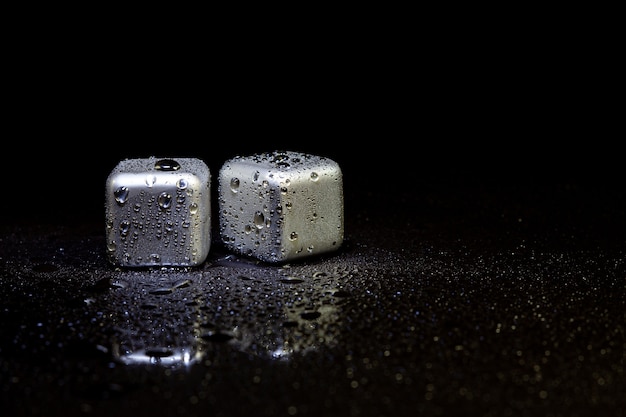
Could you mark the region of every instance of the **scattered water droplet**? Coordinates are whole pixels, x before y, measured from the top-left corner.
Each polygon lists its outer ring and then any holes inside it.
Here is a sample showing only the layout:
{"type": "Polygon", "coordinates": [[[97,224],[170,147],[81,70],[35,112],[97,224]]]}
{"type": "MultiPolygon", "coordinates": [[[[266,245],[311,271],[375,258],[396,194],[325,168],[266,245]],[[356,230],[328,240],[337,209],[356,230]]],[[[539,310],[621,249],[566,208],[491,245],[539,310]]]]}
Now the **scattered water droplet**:
{"type": "Polygon", "coordinates": [[[190,204],[189,209],[191,215],[196,214],[198,211],[198,204],[194,202],[190,204]]]}
{"type": "Polygon", "coordinates": [[[294,284],[301,283],[304,281],[303,279],[291,276],[289,276],[281,279],[280,278],[280,282],[290,284],[294,284]]]}
{"type": "Polygon", "coordinates": [[[182,190],[186,189],[188,186],[188,181],[184,178],[180,178],[177,183],[177,187],[182,190]]]}
{"type": "Polygon", "coordinates": [[[255,226],[259,229],[261,229],[264,227],[265,223],[265,219],[263,213],[259,211],[257,211],[254,216],[254,222],[255,226]]]}
{"type": "Polygon", "coordinates": [[[145,180],[146,184],[148,187],[152,187],[156,182],[157,179],[155,175],[150,174],[148,175],[147,175],[145,180]]]}
{"type": "Polygon", "coordinates": [[[289,240],[292,241],[293,241],[297,240],[298,236],[299,235],[295,232],[291,232],[289,236],[289,240]]]}
{"type": "Polygon", "coordinates": [[[311,180],[315,182],[319,179],[319,175],[315,172],[311,172],[310,177],[311,180]]]}
{"type": "Polygon", "coordinates": [[[168,295],[172,293],[174,289],[170,288],[160,288],[153,290],[149,291],[150,294],[155,295],[168,295]]]}
{"type": "Polygon", "coordinates": [[[172,197],[169,193],[165,192],[162,192],[158,197],[158,204],[160,208],[164,209],[168,209],[171,205],[172,201],[172,197]]]}
{"type": "Polygon", "coordinates": [[[176,160],[170,159],[162,159],[155,162],[155,168],[156,170],[165,171],[174,171],[179,170],[181,166],[180,165],[176,160]]]}
{"type": "Polygon", "coordinates": [[[233,192],[236,193],[238,192],[238,189],[240,185],[240,181],[239,179],[234,177],[234,178],[231,179],[230,183],[230,187],[233,192]]]}
{"type": "Polygon", "coordinates": [[[123,220],[120,224],[119,228],[121,236],[125,236],[128,234],[130,227],[130,222],[127,220],[123,220]]]}
{"type": "Polygon", "coordinates": [[[115,199],[118,204],[122,205],[127,201],[129,194],[129,190],[126,186],[121,186],[114,191],[114,195],[115,199]]]}

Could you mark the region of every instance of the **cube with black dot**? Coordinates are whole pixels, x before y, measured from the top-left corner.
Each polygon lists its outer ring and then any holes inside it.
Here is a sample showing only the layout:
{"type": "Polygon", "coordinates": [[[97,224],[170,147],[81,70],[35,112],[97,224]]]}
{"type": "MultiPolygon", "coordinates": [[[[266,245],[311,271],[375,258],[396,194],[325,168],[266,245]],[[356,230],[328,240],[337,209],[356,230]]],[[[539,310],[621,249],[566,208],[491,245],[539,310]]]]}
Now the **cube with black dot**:
{"type": "Polygon", "coordinates": [[[237,156],[226,161],[219,170],[218,181],[219,232],[224,246],[237,254],[253,257],[267,263],[282,263],[299,258],[326,253],[340,248],[344,238],[344,204],[342,171],[336,162],[326,157],[293,151],[275,151],[247,156],[237,156]]]}
{"type": "Polygon", "coordinates": [[[110,173],[106,181],[105,204],[106,228],[106,250],[108,259],[112,264],[123,267],[139,267],[172,266],[180,267],[197,266],[206,260],[211,244],[211,179],[209,167],[202,160],[194,158],[160,158],[153,157],[121,160],[110,173]]]}

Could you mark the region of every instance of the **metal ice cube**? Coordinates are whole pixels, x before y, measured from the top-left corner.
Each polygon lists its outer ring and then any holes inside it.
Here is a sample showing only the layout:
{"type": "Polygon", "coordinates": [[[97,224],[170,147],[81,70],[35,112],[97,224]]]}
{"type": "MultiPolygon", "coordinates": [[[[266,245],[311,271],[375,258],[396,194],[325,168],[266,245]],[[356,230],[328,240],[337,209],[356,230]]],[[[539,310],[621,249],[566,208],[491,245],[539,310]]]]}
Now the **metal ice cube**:
{"type": "Polygon", "coordinates": [[[336,250],[342,245],[344,237],[344,207],[342,171],[336,162],[325,157],[290,151],[277,151],[247,156],[237,156],[225,162],[219,172],[218,181],[219,231],[223,243],[231,251],[267,262],[277,263],[336,250]]]}
{"type": "Polygon", "coordinates": [[[210,170],[203,161],[195,158],[158,158],[153,156],[145,159],[127,159],[119,162],[109,175],[106,182],[106,202],[105,206],[107,255],[110,262],[116,265],[126,267],[166,266],[197,266],[206,260],[211,244],[211,219],[210,170]]]}

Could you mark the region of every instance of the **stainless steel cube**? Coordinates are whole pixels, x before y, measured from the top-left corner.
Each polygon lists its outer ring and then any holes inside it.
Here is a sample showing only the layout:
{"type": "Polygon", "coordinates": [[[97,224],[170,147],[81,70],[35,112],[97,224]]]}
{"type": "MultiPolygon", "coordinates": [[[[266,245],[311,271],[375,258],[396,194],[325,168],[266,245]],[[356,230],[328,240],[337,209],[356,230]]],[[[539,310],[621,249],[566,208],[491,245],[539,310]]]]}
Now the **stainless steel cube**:
{"type": "Polygon", "coordinates": [[[125,267],[176,266],[197,266],[205,261],[211,245],[211,221],[210,170],[202,160],[191,158],[159,158],[153,157],[141,159],[127,159],[119,162],[109,175],[106,182],[106,200],[105,204],[107,253],[109,261],[115,265],[125,267]]]}
{"type": "Polygon", "coordinates": [[[247,156],[237,156],[225,162],[218,173],[219,229],[221,240],[228,249],[236,253],[253,257],[265,262],[277,263],[336,250],[342,245],[344,237],[344,204],[342,171],[336,162],[325,157],[290,151],[277,151],[247,156]]]}

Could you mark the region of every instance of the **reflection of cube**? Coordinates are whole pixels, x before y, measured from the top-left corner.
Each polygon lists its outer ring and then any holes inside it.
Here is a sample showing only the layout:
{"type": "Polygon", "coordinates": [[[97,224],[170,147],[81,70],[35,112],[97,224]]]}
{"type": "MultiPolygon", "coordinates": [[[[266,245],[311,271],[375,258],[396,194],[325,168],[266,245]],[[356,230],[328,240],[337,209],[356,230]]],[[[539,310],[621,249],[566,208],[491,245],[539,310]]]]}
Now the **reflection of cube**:
{"type": "Polygon", "coordinates": [[[287,151],[260,154],[244,157],[238,156],[226,161],[220,170],[218,182],[219,224],[222,241],[229,250],[267,262],[276,263],[337,250],[342,245],[344,234],[344,210],[342,173],[337,163],[328,158],[295,152],[287,151]]]}
{"type": "Polygon", "coordinates": [[[127,267],[158,266],[194,266],[204,262],[209,252],[211,240],[211,217],[210,172],[208,167],[203,161],[193,158],[166,159],[152,157],[144,159],[127,159],[119,162],[109,175],[106,182],[106,203],[105,207],[106,221],[107,255],[112,264],[127,267]]]}

